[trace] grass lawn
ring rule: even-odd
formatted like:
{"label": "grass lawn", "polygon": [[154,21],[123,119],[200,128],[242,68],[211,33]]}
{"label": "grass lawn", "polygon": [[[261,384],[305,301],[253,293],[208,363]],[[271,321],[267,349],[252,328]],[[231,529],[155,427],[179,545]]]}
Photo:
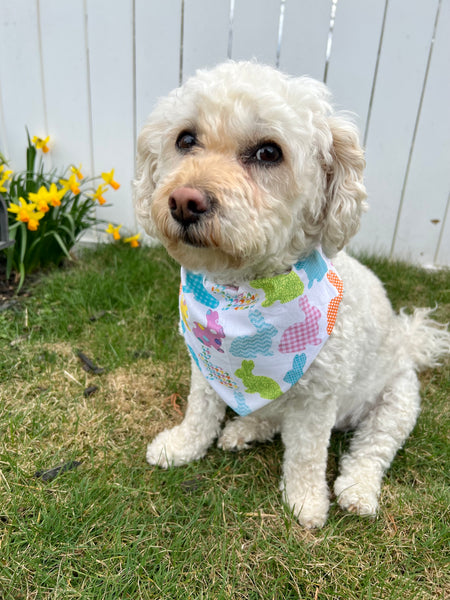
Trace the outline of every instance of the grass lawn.
{"label": "grass lawn", "polygon": [[[0,599],[194,599],[431,600],[449,598],[449,456],[448,433],[449,364],[422,374],[423,409],[418,424],[385,477],[377,520],[345,514],[333,502],[326,527],[317,531],[304,531],[282,506],[278,490],[282,453],[281,440],[240,453],[225,453],[213,447],[203,461],[164,472],[145,463],[145,444],[159,431],[180,421],[188,391],[189,371],[187,354],[177,332],[178,268],[162,250],[108,246],[87,252],[74,266],[49,273],[33,284],[28,297],[19,298],[0,313]],[[450,321],[450,271],[430,272],[383,260],[365,259],[383,280],[395,307],[440,304],[434,316],[441,321]],[[338,458],[348,443],[348,435],[333,435],[329,463],[330,482],[336,475]],[[90,370],[77,354],[81,351],[99,369]],[[57,477],[47,470],[66,464]]]}

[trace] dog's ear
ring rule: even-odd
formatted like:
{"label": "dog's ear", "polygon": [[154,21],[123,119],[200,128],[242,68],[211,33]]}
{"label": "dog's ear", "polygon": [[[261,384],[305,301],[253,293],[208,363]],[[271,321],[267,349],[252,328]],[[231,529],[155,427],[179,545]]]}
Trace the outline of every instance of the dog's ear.
{"label": "dog's ear", "polygon": [[327,120],[332,139],[331,147],[329,147],[323,158],[323,166],[325,174],[325,218],[322,233],[322,246],[326,254],[331,256],[344,247],[359,228],[361,214],[366,208],[366,192],[363,182],[363,173],[365,165],[364,154],[359,142],[359,133],[357,127],[345,117],[339,116],[330,116]]}
{"label": "dog's ear", "polygon": [[155,186],[155,178],[158,162],[158,152],[155,148],[155,145],[159,145],[160,135],[159,126],[149,120],[143,128],[138,137],[137,142],[136,167],[134,186],[134,205],[136,214],[139,221],[148,233],[151,227],[150,211],[151,199]]}

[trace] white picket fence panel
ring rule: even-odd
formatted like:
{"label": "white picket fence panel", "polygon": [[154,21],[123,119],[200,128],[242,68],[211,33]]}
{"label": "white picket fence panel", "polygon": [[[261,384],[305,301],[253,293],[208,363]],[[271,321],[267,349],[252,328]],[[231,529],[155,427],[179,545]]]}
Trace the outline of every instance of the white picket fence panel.
{"label": "white picket fence panel", "polygon": [[25,125],[32,135],[51,136],[52,153],[45,158],[50,168],[82,163],[88,175],[114,168],[122,188],[107,195],[110,207],[98,209],[102,217],[136,231],[131,196],[136,136],[158,98],[184,81],[198,68],[211,66],[225,59],[258,59],[295,75],[307,74],[325,81],[332,90],[336,107],[357,113],[367,156],[366,182],[369,194],[370,209],[351,247],[429,265],[450,265],[450,220],[449,213],[450,165],[450,0],[218,0],[0,0],[0,151],[10,158],[13,169],[24,168]]}

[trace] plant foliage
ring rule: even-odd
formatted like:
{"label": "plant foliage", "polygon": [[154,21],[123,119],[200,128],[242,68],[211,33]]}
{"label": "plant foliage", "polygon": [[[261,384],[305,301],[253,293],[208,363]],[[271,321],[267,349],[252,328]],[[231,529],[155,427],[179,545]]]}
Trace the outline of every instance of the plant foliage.
{"label": "plant foliage", "polygon": [[[103,195],[108,188],[118,189],[119,185],[113,178],[114,170],[92,178],[84,178],[79,168],[73,165],[58,175],[56,169],[46,172],[42,155],[49,150],[47,143],[49,138],[43,139],[35,137],[31,140],[27,130],[26,171],[14,173],[7,169],[7,162],[0,153],[0,194],[6,205],[8,213],[9,237],[15,241],[13,245],[3,250],[6,255],[6,271],[7,279],[13,270],[19,274],[19,290],[27,274],[50,265],[59,265],[65,257],[70,258],[70,251],[83,232],[104,222],[96,216],[95,206],[97,201],[102,206],[105,202]],[[103,182],[95,186],[94,181],[102,178]]]}

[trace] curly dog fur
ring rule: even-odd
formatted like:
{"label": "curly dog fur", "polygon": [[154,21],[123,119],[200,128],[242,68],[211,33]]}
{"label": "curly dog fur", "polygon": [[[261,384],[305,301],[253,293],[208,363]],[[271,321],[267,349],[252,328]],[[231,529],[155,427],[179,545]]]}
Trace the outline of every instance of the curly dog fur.
{"label": "curly dog fur", "polygon": [[380,281],[370,271],[341,250],[357,231],[366,204],[363,180],[364,160],[357,129],[347,116],[333,112],[327,87],[309,78],[291,78],[272,68],[250,62],[235,63],[230,61],[208,71],[201,71],[159,102],[139,136],[135,188],[137,215],[148,233],[159,238],[173,257],[188,270],[205,274],[218,283],[233,285],[288,272],[293,264],[321,246],[345,284],[333,333],[307,372],[287,393],[253,413],[227,422],[222,430],[226,405],[203,377],[193,360],[191,388],[185,418],[179,426],[162,432],[148,445],[147,462],[167,468],[202,458],[216,438],[221,449],[245,449],[251,442],[269,440],[279,432],[285,447],[281,486],[284,500],[304,527],[321,527],[326,521],[330,501],[326,480],[327,449],[333,428],[355,429],[348,452],[342,458],[334,489],[340,507],[364,516],[376,514],[382,476],[416,423],[420,404],[418,370],[437,364],[440,355],[449,352],[449,333],[429,318],[428,309],[416,309],[412,316],[394,314]]}

